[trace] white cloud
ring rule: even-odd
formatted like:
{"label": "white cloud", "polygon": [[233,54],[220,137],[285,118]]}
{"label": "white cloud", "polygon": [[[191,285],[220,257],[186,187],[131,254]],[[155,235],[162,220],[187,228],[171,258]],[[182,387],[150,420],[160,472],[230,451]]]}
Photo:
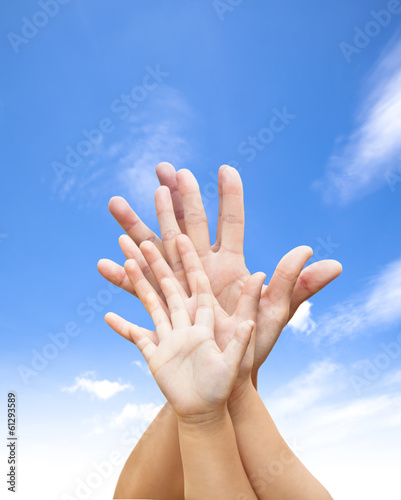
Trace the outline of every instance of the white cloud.
{"label": "white cloud", "polygon": [[288,325],[294,333],[297,332],[306,333],[304,334],[308,335],[316,329],[316,324],[311,316],[311,309],[312,303],[308,301],[304,301],[298,308],[294,315],[289,322]]}
{"label": "white cloud", "polygon": [[180,93],[176,89],[162,84],[147,100],[141,103],[141,107],[122,122],[114,117],[115,131],[94,148],[91,154],[82,160],[78,167],[71,172],[64,173],[61,183],[58,179],[53,180],[53,191],[59,199],[76,202],[81,206],[95,206],[105,197],[121,193],[131,199],[134,207],[139,206],[142,212],[154,210],[154,192],[159,185],[155,171],[157,164],[163,161],[168,161],[180,167],[187,166],[186,162],[190,159],[189,133],[193,119],[193,112]]}
{"label": "white cloud", "polygon": [[371,279],[366,291],[349,300],[335,306],[327,313],[318,318],[316,332],[319,337],[330,337],[331,341],[336,341],[346,336],[353,336],[371,330],[376,327],[395,323],[401,321],[401,258],[387,265],[382,272],[372,279]]}
{"label": "white cloud", "polygon": [[128,422],[132,420],[138,420],[142,421],[151,422],[155,417],[164,405],[159,405],[152,403],[147,404],[126,404],[122,411],[117,415],[112,418],[110,423],[111,427],[117,427],[124,426]]}
{"label": "white cloud", "polygon": [[[395,426],[401,426],[401,391],[384,394],[376,391],[384,385],[379,378],[371,386],[371,391],[374,395],[363,397],[355,397],[350,377],[353,372],[353,367],[347,368],[341,365],[326,360],[321,362],[311,364],[306,370],[289,382],[278,388],[271,396],[266,405],[277,421],[281,421],[286,431],[300,438],[305,446],[321,446],[336,442],[348,436],[354,436],[375,429],[381,429],[385,430]],[[398,379],[399,371],[388,375],[392,379]],[[331,427],[331,432],[326,431]]]}
{"label": "white cloud", "polygon": [[75,380],[75,384],[69,387],[62,388],[62,391],[67,392],[74,393],[78,391],[86,392],[100,399],[105,400],[110,398],[120,392],[127,390],[134,390],[133,386],[129,383],[127,384],[123,384],[119,382],[112,382],[108,380],[94,380],[94,372],[88,372],[82,376],[76,377]]}
{"label": "white cloud", "polygon": [[146,373],[146,375],[152,376],[152,374],[149,368],[147,363],[137,360],[136,360],[132,362],[132,364],[139,367],[139,369],[145,373]]}
{"label": "white cloud", "polygon": [[362,196],[386,184],[388,176],[397,172],[401,165],[401,63],[401,42],[391,44],[368,78],[366,94],[356,118],[356,124],[353,131],[343,140],[339,140],[338,151],[330,157],[327,167],[325,178],[316,182],[314,186],[322,191],[326,201],[330,202],[335,201],[346,203],[354,198]]}
{"label": "white cloud", "polygon": [[340,390],[346,383],[339,366],[328,361],[321,361],[310,366],[308,370],[292,381],[279,388],[272,394],[269,406],[273,409],[275,415],[287,415],[296,412],[301,412],[310,407],[316,402]]}
{"label": "white cloud", "polygon": [[163,95],[158,99],[153,107],[153,112],[136,116],[132,121],[132,127],[130,133],[124,140],[124,144],[114,144],[110,147],[118,152],[118,178],[121,186],[132,200],[133,204],[141,208],[141,212],[150,210],[154,211],[154,193],[159,184],[155,172],[155,167],[162,161],[167,161],[181,168],[191,156],[187,135],[192,113],[188,106],[180,95],[173,89],[166,87],[163,91]]}
{"label": "white cloud", "polygon": [[[302,443],[295,451],[307,468],[321,481],[334,497],[344,500],[384,498],[394,500],[401,498],[401,487],[399,483],[397,471],[401,457],[401,390],[395,385],[389,393],[380,392],[382,385],[379,378],[372,386],[369,396],[357,397],[353,391],[349,378],[352,369],[329,361],[324,361],[310,366],[302,373],[289,382],[279,387],[266,402],[266,406],[270,412],[280,432],[288,443]],[[396,371],[390,378],[397,379],[399,375]]]}

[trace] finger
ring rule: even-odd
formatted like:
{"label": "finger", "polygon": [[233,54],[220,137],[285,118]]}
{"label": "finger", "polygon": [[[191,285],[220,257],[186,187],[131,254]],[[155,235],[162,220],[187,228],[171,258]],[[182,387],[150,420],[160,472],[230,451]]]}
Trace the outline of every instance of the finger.
{"label": "finger", "polygon": [[262,294],[262,300],[266,299],[276,307],[289,312],[291,298],[295,285],[304,265],[314,252],[309,246],[300,246],[293,249],[282,258],[277,266],[269,283]]}
{"label": "finger", "polygon": [[125,234],[120,236],[119,241],[120,246],[127,260],[133,259],[137,262],[144,276],[159,295],[161,292],[160,288],[151,270],[142,253],[136,244],[128,235]]}
{"label": "finger", "polygon": [[133,324],[129,322],[120,316],[114,313],[107,313],[105,316],[105,321],[111,328],[122,336],[135,344],[140,350],[147,362],[149,359],[156,348],[158,341],[156,333]]}
{"label": "finger", "polygon": [[159,340],[162,340],[164,336],[170,333],[172,329],[171,322],[167,314],[162,306],[158,297],[153,291],[147,295],[146,300],[146,306],[153,320]]}
{"label": "finger", "polygon": [[176,176],[179,190],[184,210],[185,225],[187,234],[190,238],[194,245],[196,250],[200,257],[206,254],[210,249],[210,242],[207,218],[204,209],[198,184],[192,173],[186,169],[179,170]]}
{"label": "finger", "polygon": [[172,201],[169,189],[165,186],[160,186],[155,193],[155,198],[156,210],[160,228],[163,245],[170,267],[177,278],[184,288],[186,287],[186,281],[180,256],[177,249],[176,238],[181,232],[175,217]]}
{"label": "finger", "polygon": [[237,170],[231,167],[227,166],[222,173],[222,211],[220,219],[221,234],[220,235],[221,240],[218,245],[231,252],[243,255],[244,224],[245,226],[243,195],[243,188],[240,176]]}
{"label": "finger", "polygon": [[[146,308],[147,306],[147,296],[152,293],[158,294],[153,287],[145,277],[142,272],[138,264],[135,260],[131,259],[125,262],[124,267],[127,276],[138,297]],[[166,313],[167,311],[167,307],[162,298],[158,295],[157,295],[160,305]],[[151,312],[147,309],[149,313]]]}
{"label": "finger", "polygon": [[197,293],[197,281],[199,276],[205,274],[204,269],[200,259],[197,253],[193,244],[188,236],[181,234],[177,239],[177,246],[185,273],[186,279],[188,283],[191,294],[193,295]]}
{"label": "finger", "polygon": [[223,195],[222,191],[223,179],[223,174],[224,170],[229,166],[223,165],[219,168],[218,177],[218,187],[219,205],[218,218],[216,234],[216,241],[213,246],[213,250],[217,252],[220,247],[221,243],[221,226],[222,220],[221,220],[223,204]]}
{"label": "finger", "polygon": [[338,261],[329,259],[313,263],[304,269],[302,271],[298,278],[292,294],[290,306],[290,311],[289,320],[293,316],[297,309],[303,302],[311,297],[340,275],[342,271],[342,266]]}
{"label": "finger", "polygon": [[188,327],[192,325],[190,319],[189,315],[186,309],[184,302],[172,279],[166,278],[161,283],[161,287],[164,294],[166,298],[171,320],[171,323],[174,329]]}
{"label": "finger", "polygon": [[162,253],[164,252],[162,243],[158,236],[146,226],[132,209],[124,198],[115,195],[109,202],[109,210],[118,223],[137,245],[144,241],[148,240],[154,243]]}
{"label": "finger", "polygon": [[162,255],[158,250],[155,245],[149,242],[143,242],[140,247],[144,257],[156,280],[160,288],[163,280],[167,278],[171,279],[175,284],[180,294],[184,300],[189,297],[188,296],[186,291],[180,283]]}
{"label": "finger", "polygon": [[123,337],[131,342],[135,343],[132,333],[134,330],[134,333],[147,336],[153,343],[158,344],[158,340],[156,332],[133,324],[115,313],[110,312],[105,315],[105,319],[108,325],[115,331]]}
{"label": "finger", "polygon": [[251,340],[252,333],[254,328],[254,322],[250,320],[242,322],[237,328],[233,337],[228,344],[223,354],[226,362],[232,369],[237,374],[241,363],[244,357]]}
{"label": "finger", "polygon": [[184,211],[179,190],[177,185],[176,174],[175,168],[170,163],[166,162],[162,162],[157,165],[156,169],[156,173],[158,177],[160,184],[169,188],[171,195],[176,220],[181,231],[185,233],[185,228]]}
{"label": "finger", "polygon": [[258,272],[248,278],[243,287],[237,305],[235,313],[237,317],[243,320],[250,319],[256,322],[256,319],[262,287],[266,276],[263,272]]}
{"label": "finger", "polygon": [[212,292],[210,284],[208,279],[206,275],[198,276],[197,285],[197,306],[195,319],[195,323],[206,327],[212,332],[214,332],[214,305]]}
{"label": "finger", "polygon": [[100,259],[97,264],[97,268],[100,274],[107,280],[114,285],[118,286],[119,288],[123,289],[136,296],[137,296],[133,286],[129,280],[123,267],[111,260],[107,259]]}

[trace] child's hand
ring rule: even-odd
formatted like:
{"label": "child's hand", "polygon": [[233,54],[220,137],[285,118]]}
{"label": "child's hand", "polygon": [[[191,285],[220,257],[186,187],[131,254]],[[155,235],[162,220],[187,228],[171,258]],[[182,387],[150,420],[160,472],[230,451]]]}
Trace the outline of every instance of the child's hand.
{"label": "child's hand", "polygon": [[[163,308],[155,293],[149,292],[146,298],[146,305],[156,326],[156,337],[152,338],[142,329],[130,324],[130,334],[132,339],[141,351],[157,383],[178,416],[183,419],[212,418],[223,410],[237,377],[239,367],[249,344],[254,324],[250,321],[241,322],[234,332],[230,332],[231,338],[223,352],[217,345],[214,336],[214,301],[209,281],[204,274],[197,278],[197,301],[194,321],[192,321],[174,281],[168,278],[162,280],[161,287],[167,302],[170,318]],[[110,313],[106,316],[106,320],[113,328],[118,317]]]}
{"label": "child's hand", "polygon": [[[125,265],[125,271],[136,293],[151,315],[152,312],[148,305],[148,297],[150,293],[156,295],[156,291],[163,287],[163,283],[167,277],[173,282],[176,289],[184,304],[192,323],[194,323],[197,309],[197,279],[205,275],[201,261],[190,239],[184,235],[180,235],[177,239],[177,247],[183,271],[187,281],[190,295],[186,292],[161,254],[151,242],[144,242],[141,246],[141,251],[148,267],[147,278],[143,274],[140,264],[134,260],[128,260]],[[246,282],[241,291],[234,313],[230,316],[223,310],[213,295],[215,320],[214,333],[215,340],[220,350],[224,351],[238,326],[247,320],[256,320],[261,290],[265,277],[264,273],[255,273]],[[254,340],[250,345],[241,363],[233,389],[237,393],[241,393],[243,388],[251,381],[251,373],[254,362]],[[131,333],[132,327],[131,323],[116,315],[107,315],[106,320],[113,329],[129,340],[133,340]],[[157,301],[166,314],[170,317],[170,312],[162,296],[157,295]],[[149,330],[142,329],[143,333],[147,335],[155,343],[159,342],[157,333]],[[151,273],[152,281],[157,283],[157,288],[153,287],[148,277]]]}
{"label": "child's hand", "polygon": [[[153,241],[174,272],[183,289],[188,293],[187,281],[177,252],[176,239],[182,233],[188,234],[194,244],[206,273],[210,280],[216,298],[227,313],[231,314],[235,311],[242,288],[250,275],[246,267],[243,251],[244,217],[242,182],[238,172],[226,165],[219,169],[219,211],[216,241],[211,247],[207,221],[198,184],[192,174],[186,170],[176,172],[172,165],[163,162],[156,169],[162,185],[155,193],[156,207],[162,237],[162,241],[146,226],[123,199],[116,197],[111,200],[109,207],[112,214],[128,234],[120,237],[120,245],[127,259],[135,259],[152,287],[160,293],[160,289],[141,252],[135,242],[139,244],[147,240]],[[341,273],[341,265],[335,260],[325,260],[316,262],[303,269],[313,251],[308,247],[302,246],[294,249],[281,260],[268,286],[264,286],[257,316],[254,364],[252,370],[255,383],[258,370],[270,352],[284,327],[301,304],[327,285]],[[104,258],[99,263],[98,268],[102,275],[112,283],[132,293],[136,292],[124,268]]]}

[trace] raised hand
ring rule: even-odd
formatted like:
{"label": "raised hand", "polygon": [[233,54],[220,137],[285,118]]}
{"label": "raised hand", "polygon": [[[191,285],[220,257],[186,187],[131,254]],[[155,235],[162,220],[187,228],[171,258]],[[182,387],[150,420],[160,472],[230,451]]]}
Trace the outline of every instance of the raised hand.
{"label": "raised hand", "polygon": [[[176,173],[171,164],[161,163],[156,170],[162,185],[155,193],[156,208],[161,231],[162,241],[145,225],[121,197],[112,198],[109,205],[110,211],[128,235],[120,237],[120,245],[126,257],[136,259],[145,276],[159,294],[160,290],[137,245],[146,240],[152,241],[166,258],[182,287],[189,292],[176,244],[176,237],[184,230],[190,237],[201,260],[206,273],[210,280],[214,295],[229,315],[234,311],[243,286],[250,274],[246,267],[243,252],[244,217],[242,184],[238,171],[224,164],[219,171],[219,214],[216,241],[211,247],[207,221],[198,185],[193,175],[186,169]],[[320,261],[302,269],[312,252],[309,247],[298,247],[287,254],[280,262],[268,286],[264,287],[256,322],[256,346],[253,372],[255,376],[259,367],[266,358],[286,323],[290,320],[300,304],[315,294],[341,273],[341,265],[335,260]],[[114,262],[104,259],[99,262],[98,268],[104,278],[134,294],[134,289],[123,268]]]}
{"label": "raised hand", "polygon": [[[179,235],[177,239],[177,248],[183,270],[190,292],[186,292],[155,245],[149,242],[142,243],[140,247],[143,257],[159,288],[163,290],[163,284],[166,279],[171,280],[186,310],[191,321],[195,322],[196,312],[198,307],[197,284],[198,279],[205,275],[200,259],[190,239],[184,235]],[[243,287],[234,313],[230,315],[225,312],[214,297],[215,340],[219,348],[224,351],[231,340],[233,333],[239,325],[247,320],[256,320],[261,290],[265,277],[264,273],[256,273],[249,278]],[[125,269],[128,278],[137,295],[145,306],[150,314],[153,314],[148,304],[148,295],[156,296],[160,308],[170,318],[170,310],[161,297],[156,294],[156,290],[144,275],[138,262],[134,260],[126,260]],[[254,342],[252,342],[241,363],[234,386],[237,391],[249,380],[250,381],[254,355]],[[106,320],[113,329],[126,338],[135,342],[133,335],[132,324],[115,314],[106,315]],[[139,330],[156,344],[158,341],[157,332],[144,329]],[[137,332],[140,327],[135,327]]]}
{"label": "raised hand", "polygon": [[[155,293],[149,292],[146,297],[146,305],[156,326],[156,337],[152,339],[143,330],[131,324],[130,329],[131,338],[141,351],[158,385],[179,417],[187,418],[209,416],[216,412],[220,412],[226,403],[236,379],[239,367],[250,340],[253,327],[253,321],[242,322],[231,335],[231,339],[223,351],[218,347],[214,337],[214,310],[213,297],[209,282],[205,274],[197,277],[197,302],[193,322],[173,279],[166,278],[160,283],[166,300],[169,314],[165,311]],[[106,321],[113,327],[116,318],[110,314],[106,316]]]}

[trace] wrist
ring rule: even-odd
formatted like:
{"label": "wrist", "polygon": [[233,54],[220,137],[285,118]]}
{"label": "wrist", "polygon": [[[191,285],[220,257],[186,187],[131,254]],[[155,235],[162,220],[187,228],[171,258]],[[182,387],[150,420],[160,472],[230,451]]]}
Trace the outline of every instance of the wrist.
{"label": "wrist", "polygon": [[226,419],[230,417],[228,410],[227,405],[226,405],[213,411],[207,412],[201,414],[185,415],[177,415],[178,429],[182,432],[201,435],[206,433],[208,434],[218,430],[226,421]]}
{"label": "wrist", "polygon": [[232,392],[228,401],[227,405],[230,416],[232,420],[239,418],[245,414],[246,414],[252,400],[257,392],[250,378],[248,382]]}
{"label": "wrist", "polygon": [[254,369],[256,370],[252,370],[251,375],[251,380],[253,385],[256,391],[257,389],[257,385],[258,369]]}

